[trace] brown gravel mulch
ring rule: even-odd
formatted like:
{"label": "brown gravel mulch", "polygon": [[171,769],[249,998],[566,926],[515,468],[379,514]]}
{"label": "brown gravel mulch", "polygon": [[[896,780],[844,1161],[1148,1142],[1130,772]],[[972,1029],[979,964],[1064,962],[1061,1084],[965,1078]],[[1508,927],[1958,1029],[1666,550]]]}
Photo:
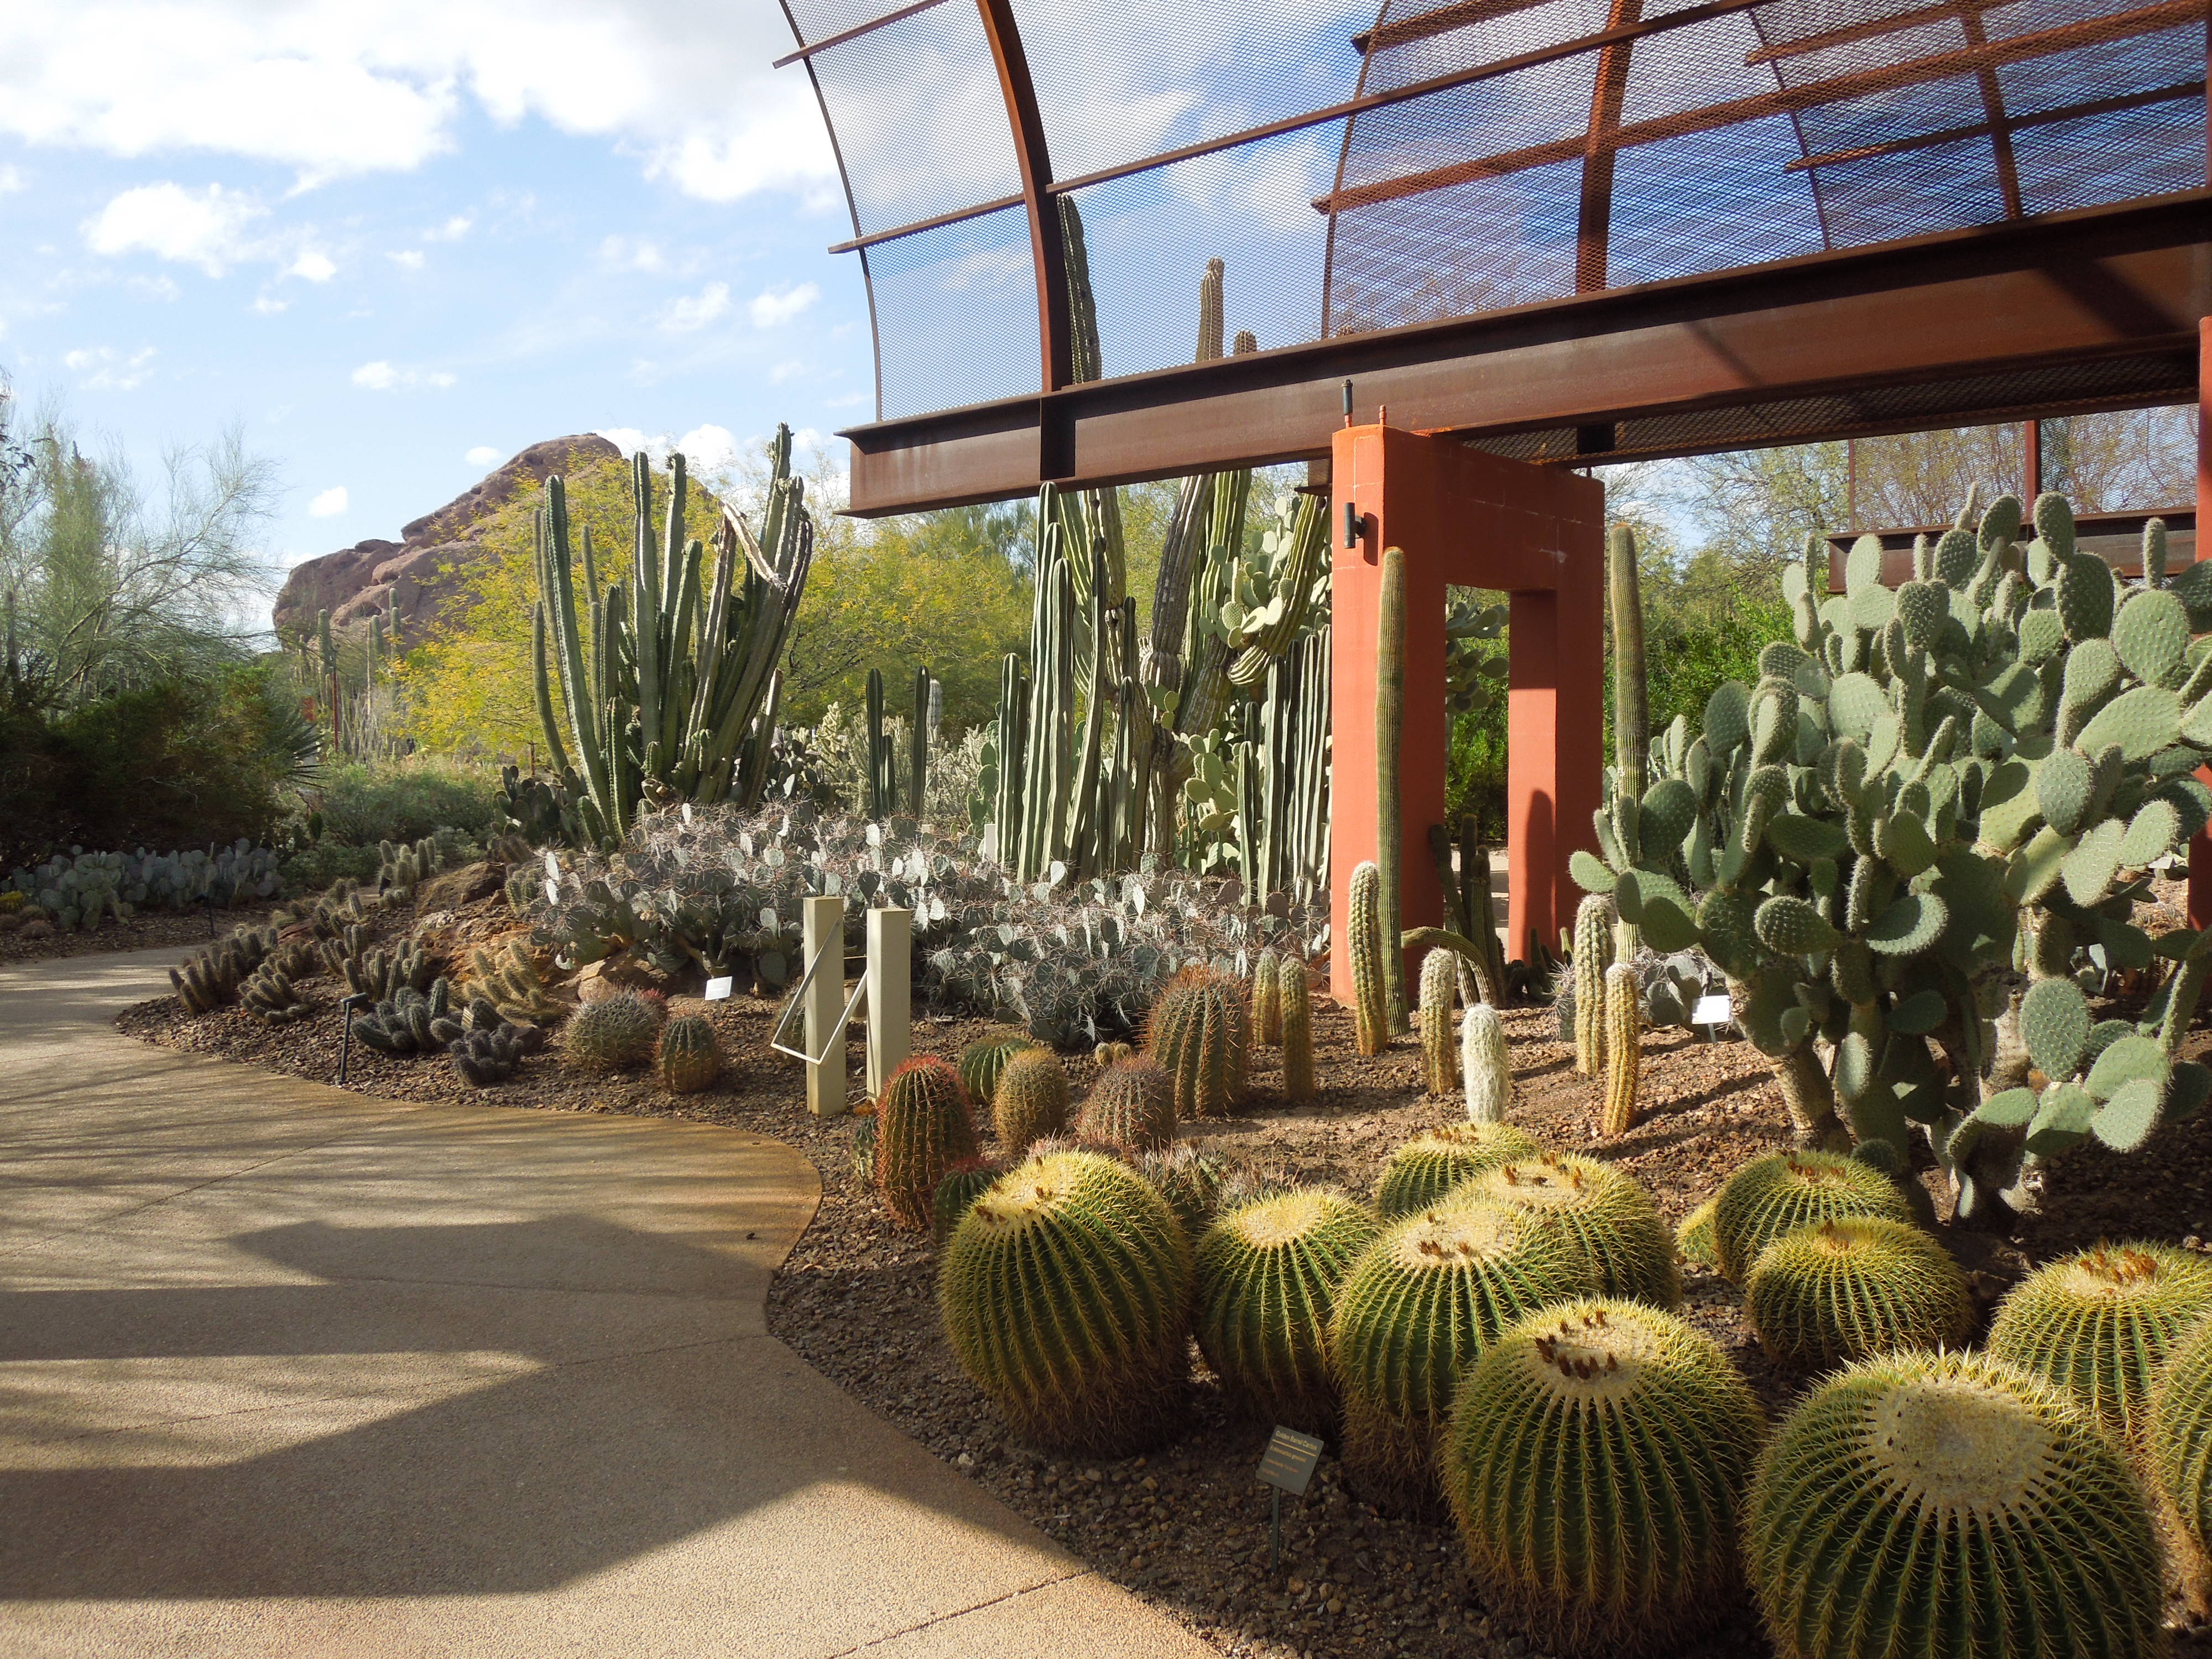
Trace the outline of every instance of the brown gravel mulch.
{"label": "brown gravel mulch", "polygon": [[[1304,1499],[1284,1503],[1282,1573],[1269,1573],[1267,1497],[1253,1474],[1268,1426],[1234,1419],[1195,1350],[1188,1420],[1150,1457],[1102,1462],[1042,1455],[1015,1442],[951,1357],[936,1319],[933,1248],[926,1237],[895,1230],[854,1169],[854,1118],[816,1119],[805,1110],[799,1064],[767,1049],[775,1005],[745,996],[705,1007],[730,1062],[720,1085],[693,1097],[670,1097],[642,1073],[595,1078],[564,1072],[550,1054],[528,1060],[514,1084],[478,1092],[440,1059],[393,1060],[353,1045],[349,1087],[383,1097],[677,1116],[738,1126],[799,1146],[821,1170],[823,1202],[769,1291],[769,1329],[811,1364],[1079,1556],[1231,1655],[1267,1659],[1367,1659],[1377,1654],[1522,1659],[1535,1650],[1508,1621],[1491,1616],[1468,1585],[1452,1528],[1385,1516],[1352,1498],[1328,1458]],[[1767,1063],[1745,1042],[1707,1042],[1675,1031],[1647,1036],[1637,1128],[1614,1142],[1596,1139],[1597,1083],[1577,1076],[1547,1008],[1506,1012],[1517,1091],[1513,1118],[1551,1145],[1617,1162],[1651,1190],[1671,1220],[1684,1215],[1743,1162],[1789,1143],[1784,1113]],[[1185,1126],[1186,1138],[1265,1168],[1365,1194],[1389,1151],[1420,1129],[1462,1117],[1460,1101],[1421,1094],[1418,1047],[1407,1036],[1373,1059],[1353,1054],[1349,1015],[1316,1002],[1317,1099],[1293,1109],[1282,1103],[1274,1054],[1257,1056],[1247,1116]],[[2185,1239],[2197,1249],[2212,1231],[2212,1112],[2166,1131],[2155,1152],[2124,1158],[2087,1147],[2057,1166],[2048,1211],[2008,1240],[1960,1233],[1952,1241],[1987,1302],[2029,1264],[2112,1235]],[[234,1007],[191,1020],[170,997],[137,1005],[118,1019],[119,1029],[148,1040],[330,1082],[337,1060],[337,987],[308,981],[323,1010],[301,1025],[266,1027]],[[1802,1380],[1769,1364],[1753,1340],[1734,1290],[1712,1274],[1686,1271],[1685,1316],[1723,1345],[1773,1413],[1784,1411]],[[438,914],[434,937],[452,951],[514,927],[495,899]],[[1747,1611],[1739,1608],[1718,1632],[1684,1652],[1706,1659],[1769,1652]],[[951,1057],[988,1027],[981,1022],[918,1019],[915,1048]],[[1088,1054],[1068,1059],[1079,1092],[1097,1069]]]}
{"label": "brown gravel mulch", "polygon": [[[121,953],[169,946],[177,947],[180,958],[210,941],[209,915],[204,908],[181,913],[161,911],[139,914],[121,921],[110,917],[100,926],[88,931],[63,933],[57,930],[44,933],[19,925],[0,933],[0,965],[94,954]],[[223,937],[240,926],[261,927],[268,922],[271,908],[264,903],[252,908],[215,911],[215,938]]]}

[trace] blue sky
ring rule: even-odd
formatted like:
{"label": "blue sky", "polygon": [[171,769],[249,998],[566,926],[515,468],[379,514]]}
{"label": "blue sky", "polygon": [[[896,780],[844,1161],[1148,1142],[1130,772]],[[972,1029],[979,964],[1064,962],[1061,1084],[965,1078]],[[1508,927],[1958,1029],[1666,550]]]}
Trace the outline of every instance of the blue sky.
{"label": "blue sky", "polygon": [[634,0],[622,6],[570,0],[386,0],[361,7],[325,0],[24,0],[0,11],[0,361],[24,405],[56,397],[86,433],[150,470],[165,447],[203,441],[232,421],[281,465],[286,492],[270,549],[279,566],[400,529],[532,441],[583,430],[675,438],[710,466],[782,421],[821,434],[872,416],[872,348],[858,260],[823,251],[851,232],[805,74],[767,67],[791,40],[768,0]]}

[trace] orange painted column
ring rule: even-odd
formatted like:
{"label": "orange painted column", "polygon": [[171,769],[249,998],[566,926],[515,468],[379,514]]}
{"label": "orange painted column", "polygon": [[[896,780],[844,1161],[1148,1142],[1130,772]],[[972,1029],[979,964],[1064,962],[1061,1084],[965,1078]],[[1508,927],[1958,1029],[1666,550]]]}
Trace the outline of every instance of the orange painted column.
{"label": "orange painted column", "polygon": [[[1334,549],[1331,823],[1332,983],[1340,1000],[1349,1000],[1351,975],[1344,929],[1352,869],[1376,854],[1378,830],[1374,726],[1381,550],[1395,544],[1407,553],[1408,631],[1401,770],[1401,909],[1405,927],[1436,926],[1443,920],[1442,893],[1427,842],[1430,826],[1444,823],[1449,717],[1445,706],[1445,589],[1451,585],[1506,591],[1510,596],[1508,803],[1509,957],[1526,957],[1531,932],[1549,946],[1576,902],[1565,862],[1571,850],[1594,847],[1591,817],[1601,797],[1603,675],[1603,486],[1571,472],[1499,459],[1443,437],[1371,425],[1339,431],[1333,447],[1331,533]],[[1359,515],[1359,535],[1346,545],[1346,508]]]}

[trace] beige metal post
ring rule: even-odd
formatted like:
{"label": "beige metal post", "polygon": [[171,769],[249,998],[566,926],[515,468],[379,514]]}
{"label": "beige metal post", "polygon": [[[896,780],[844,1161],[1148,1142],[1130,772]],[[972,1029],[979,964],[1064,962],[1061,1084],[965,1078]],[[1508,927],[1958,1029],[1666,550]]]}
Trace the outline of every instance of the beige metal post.
{"label": "beige metal post", "polygon": [[[843,1012],[845,1000],[842,934],[845,905],[842,897],[825,896],[802,900],[802,970],[826,948],[830,952],[805,988],[804,1045],[808,1054],[820,1054]],[[810,1109],[818,1117],[842,1114],[847,1108],[847,1068],[842,1033],[821,1063],[807,1066],[807,1096]]]}
{"label": "beige metal post", "polygon": [[910,1052],[911,910],[880,908],[866,912],[866,1000],[867,1038],[866,1082],[871,1099],[878,1097],[891,1072],[905,1060]]}

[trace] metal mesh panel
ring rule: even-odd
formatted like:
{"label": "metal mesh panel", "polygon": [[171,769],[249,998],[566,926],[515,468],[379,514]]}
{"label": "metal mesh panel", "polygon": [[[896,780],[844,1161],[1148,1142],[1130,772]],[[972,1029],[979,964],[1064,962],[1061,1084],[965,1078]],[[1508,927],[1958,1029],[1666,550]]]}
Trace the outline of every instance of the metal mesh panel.
{"label": "metal mesh panel", "polygon": [[1034,260],[1024,210],[1015,208],[879,245],[868,252],[867,263],[878,342],[881,418],[892,418],[1036,391],[1039,382],[1040,345]]}

